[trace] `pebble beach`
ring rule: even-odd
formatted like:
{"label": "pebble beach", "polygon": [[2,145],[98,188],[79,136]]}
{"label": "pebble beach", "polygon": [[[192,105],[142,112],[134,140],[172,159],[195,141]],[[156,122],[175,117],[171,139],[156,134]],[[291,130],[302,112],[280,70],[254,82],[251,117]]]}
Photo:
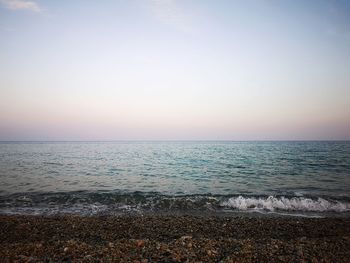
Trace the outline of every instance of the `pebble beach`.
{"label": "pebble beach", "polygon": [[96,216],[85,217],[79,216],[40,216],[4,215],[0,218],[0,254],[1,262],[177,262],[349,262],[350,256],[350,218],[309,218],[287,217],[257,217],[237,216],[231,217],[178,215]]}

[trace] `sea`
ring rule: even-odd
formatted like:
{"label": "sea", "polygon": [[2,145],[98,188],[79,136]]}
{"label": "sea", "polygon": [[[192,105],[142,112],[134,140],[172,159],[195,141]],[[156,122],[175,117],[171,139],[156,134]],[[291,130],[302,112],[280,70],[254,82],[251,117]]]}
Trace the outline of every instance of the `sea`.
{"label": "sea", "polygon": [[104,141],[102,142],[0,142],[0,214],[43,215],[79,215],[90,216],[136,214],[165,214],[224,215],[262,215],[320,217],[350,217],[350,141]]}

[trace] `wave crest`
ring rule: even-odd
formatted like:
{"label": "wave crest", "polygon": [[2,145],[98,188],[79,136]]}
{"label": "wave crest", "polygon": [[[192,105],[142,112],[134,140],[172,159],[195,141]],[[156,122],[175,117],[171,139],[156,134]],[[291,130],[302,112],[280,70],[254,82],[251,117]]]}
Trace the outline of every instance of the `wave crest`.
{"label": "wave crest", "polygon": [[350,212],[350,203],[343,203],[339,201],[330,201],[320,198],[314,200],[310,198],[300,197],[294,197],[290,198],[284,197],[278,197],[270,196],[266,198],[262,198],[248,197],[239,196],[230,198],[226,201],[221,202],[222,207],[246,211],[247,210],[260,210],[273,211],[277,210],[288,211],[299,211],[322,212]]}

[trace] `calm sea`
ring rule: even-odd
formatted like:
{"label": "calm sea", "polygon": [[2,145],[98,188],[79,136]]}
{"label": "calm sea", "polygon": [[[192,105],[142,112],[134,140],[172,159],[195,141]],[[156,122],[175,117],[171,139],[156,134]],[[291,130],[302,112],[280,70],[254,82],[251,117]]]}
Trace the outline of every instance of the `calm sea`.
{"label": "calm sea", "polygon": [[0,214],[78,214],[89,215],[157,212],[216,213],[229,214],[239,212],[248,213],[252,212],[309,216],[350,216],[350,142],[301,141],[295,142],[250,142],[208,141],[138,142],[34,142],[29,143],[13,142],[0,143]]}

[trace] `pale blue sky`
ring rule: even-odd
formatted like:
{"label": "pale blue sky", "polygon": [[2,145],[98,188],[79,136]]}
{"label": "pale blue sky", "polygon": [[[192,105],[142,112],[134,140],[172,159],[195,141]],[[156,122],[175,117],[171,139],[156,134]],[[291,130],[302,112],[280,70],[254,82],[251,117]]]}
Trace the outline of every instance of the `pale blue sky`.
{"label": "pale blue sky", "polygon": [[238,140],[289,139],[350,139],[350,1],[250,1],[158,0],[70,1],[0,0],[0,140],[88,140],[131,139],[226,139]]}

